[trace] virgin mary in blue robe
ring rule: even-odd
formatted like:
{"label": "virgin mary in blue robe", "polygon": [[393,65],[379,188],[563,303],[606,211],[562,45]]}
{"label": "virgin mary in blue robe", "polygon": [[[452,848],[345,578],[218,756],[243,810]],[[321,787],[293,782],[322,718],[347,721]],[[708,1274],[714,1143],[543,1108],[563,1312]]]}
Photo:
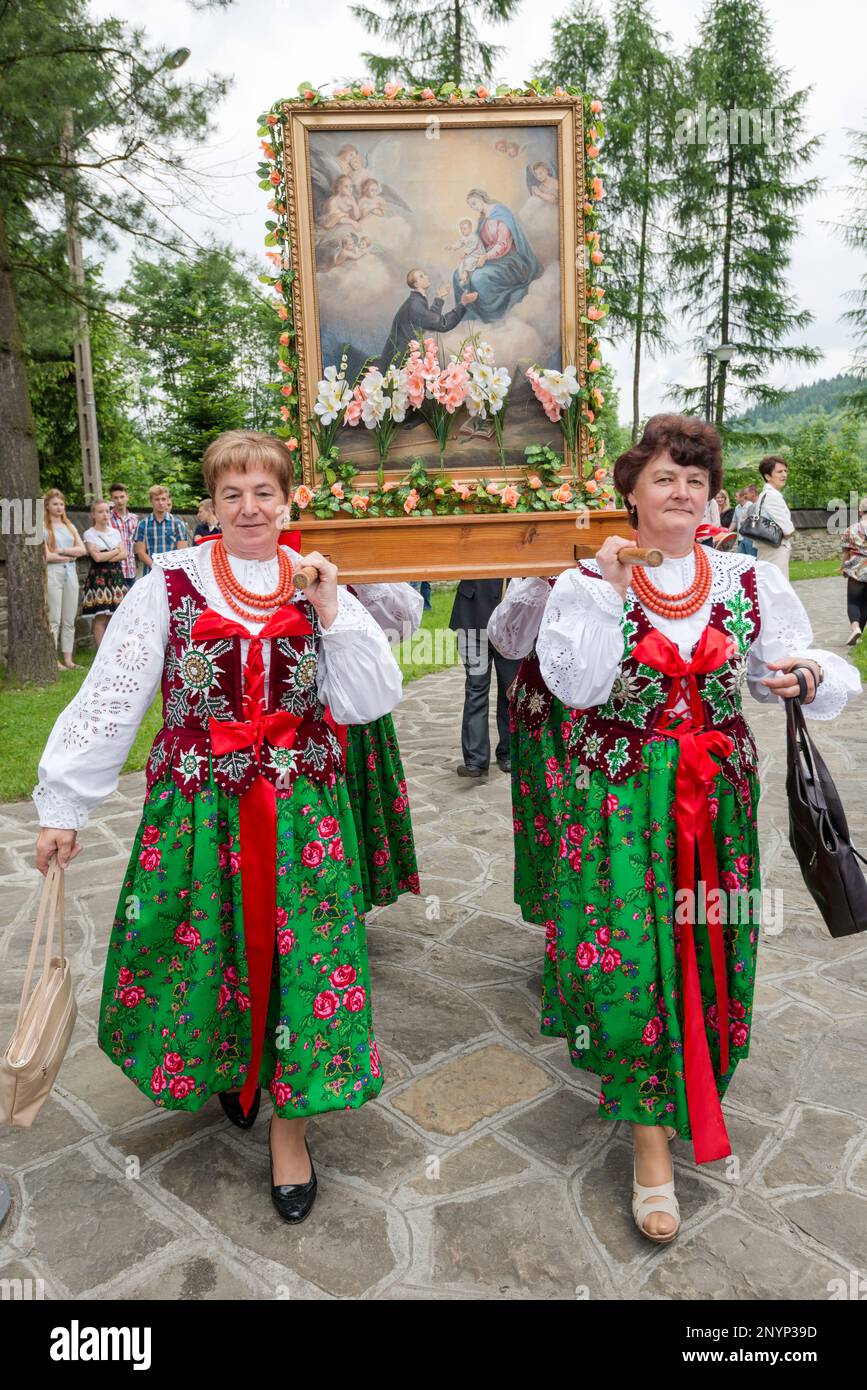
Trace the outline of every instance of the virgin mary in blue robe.
{"label": "virgin mary in blue robe", "polygon": [[526,296],[531,283],[543,274],[543,267],[515,216],[504,204],[494,201],[482,189],[472,189],[467,197],[468,204],[480,213],[476,230],[480,238],[486,222],[500,221],[509,229],[512,245],[507,253],[471,272],[469,284],[460,285],[457,270],[453,274],[455,302],[459,303],[463,292],[471,290],[479,297],[467,306],[466,319],[478,319],[486,323],[498,321]]}

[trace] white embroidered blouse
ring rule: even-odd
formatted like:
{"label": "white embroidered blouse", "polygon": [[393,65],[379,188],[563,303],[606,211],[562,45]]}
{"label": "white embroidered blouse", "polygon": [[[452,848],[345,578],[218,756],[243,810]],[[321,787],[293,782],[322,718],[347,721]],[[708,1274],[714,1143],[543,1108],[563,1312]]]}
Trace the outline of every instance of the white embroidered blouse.
{"label": "white embroidered blouse", "polygon": [[[535,641],[542,676],[549,689],[569,708],[585,708],[606,702],[624,652],[620,623],[625,603],[606,580],[589,578],[576,568],[561,573],[552,590],[545,579],[527,578],[511,583],[488,625],[488,636],[500,653],[516,659],[529,654]],[[771,673],[767,663],[795,656],[815,658],[823,668],[824,679],[813,702],[803,707],[805,716],[825,720],[833,718],[862,690],[857,670],[841,655],[813,647],[813,634],[808,615],[791,584],[776,566],[744,555],[707,549],[713,572],[711,595],[698,613],[686,619],[667,619],[649,612],[649,621],[674,643],[687,660],[708,622],[713,603],[730,593],[744,567],[755,564],[762,629],[749,654],[747,678],[750,691],[759,702],[784,702],[760,681]],[[679,559],[667,558],[652,573],[653,584],[669,594],[687,589],[695,574],[694,553]],[[584,565],[598,574],[596,560],[586,560]],[[627,604],[636,600],[634,589],[627,589]]]}
{"label": "white embroidered blouse", "polygon": [[[226,603],[215,580],[208,545],[155,555],[153,569],[132,587],[111,619],[93,664],[80,689],[56,721],[39,764],[39,781],[33,795],[42,827],[82,828],[91,811],[113,793],[136,733],[160,686],[169,628],[169,608],[164,569],[181,567],[212,609],[228,618],[240,621]],[[403,678],[381,629],[362,604],[343,588],[338,588],[338,611],[330,628],[317,627],[321,638],[316,691],[339,723],[368,723],[390,712],[400,700]],[[278,561],[246,561],[230,555],[231,569],[240,583],[254,592],[271,593],[278,583]],[[270,665],[270,642],[262,643],[266,680]],[[263,623],[244,624],[253,636],[262,629]],[[299,566],[300,556],[289,549],[293,570]],[[241,661],[246,661],[248,642],[241,641]]]}

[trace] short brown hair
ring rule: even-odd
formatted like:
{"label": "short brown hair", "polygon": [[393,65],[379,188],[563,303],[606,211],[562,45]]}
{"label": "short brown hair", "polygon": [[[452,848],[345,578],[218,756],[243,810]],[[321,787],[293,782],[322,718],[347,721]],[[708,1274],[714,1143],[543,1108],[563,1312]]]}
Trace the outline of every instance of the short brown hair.
{"label": "short brown hair", "polygon": [[758,471],[761,477],[765,479],[769,478],[774,469],[778,464],[782,464],[788,469],[788,461],[781,456],[766,456],[758,463]]}
{"label": "short brown hair", "polygon": [[658,414],[649,418],[640,441],[618,457],[614,464],[613,475],[616,490],[622,495],[633,526],[637,519],[637,512],[626,500],[645,465],[667,450],[674,462],[682,466],[693,466],[705,469],[709,475],[709,497],[714,497],[722,485],[722,442],[715,428],[698,417],[673,414]]}
{"label": "short brown hair", "polygon": [[232,430],[224,433],[215,438],[205,451],[202,468],[205,484],[209,494],[213,499],[219,478],[228,471],[235,470],[243,473],[260,467],[274,474],[284,494],[288,497],[292,484],[292,466],[291,457],[284,442],[275,436],[250,430]]}

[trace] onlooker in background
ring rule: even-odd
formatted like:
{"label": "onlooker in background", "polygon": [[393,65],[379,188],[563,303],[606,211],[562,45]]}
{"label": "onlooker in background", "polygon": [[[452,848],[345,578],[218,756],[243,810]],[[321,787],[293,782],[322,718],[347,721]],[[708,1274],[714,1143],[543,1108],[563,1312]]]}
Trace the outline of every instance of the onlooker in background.
{"label": "onlooker in background", "polygon": [[788,466],[783,458],[776,456],[767,456],[758,464],[758,471],[765,482],[755,508],[755,513],[768,516],[779,525],[783,533],[783,538],[779,546],[752,537],[758,559],[771,562],[788,577],[788,572],[795,530],[790,511],[782,495],[787,480]]}
{"label": "onlooker in background", "polygon": [[412,582],[411,586],[420,593],[423,599],[423,605],[425,610],[429,610],[432,608],[431,597],[431,585],[429,581]]}
{"label": "onlooker in background", "polygon": [[717,494],[715,499],[720,513],[720,524],[724,527],[730,528],[734,509],[731,504],[728,493],[725,489],[721,489]]}
{"label": "onlooker in background", "polygon": [[852,646],[857,642],[867,627],[867,497],[862,497],[859,506],[859,520],[848,528],[842,536],[842,547],[843,555],[841,568],[847,579],[847,614],[852,629],[846,645]]}
{"label": "onlooker in background", "polygon": [[504,657],[487,640],[487,622],[505,593],[507,581],[500,579],[461,581],[457,586],[449,627],[458,633],[458,647],[466,674],[462,727],[463,765],[457,768],[457,776],[479,778],[487,775],[490,760],[489,703],[493,659],[497,677],[497,717],[498,739],[495,754],[497,765],[503,773],[511,771],[509,714],[506,692],[517,674],[521,662]]}
{"label": "onlooker in background", "polygon": [[707,503],[703,519],[704,523],[717,528],[721,526],[720,513],[720,508],[715,498],[710,498]]}
{"label": "onlooker in background", "polygon": [[731,526],[738,534],[738,553],[744,553],[756,558],[756,551],[751,539],[739,534],[740,525],[747,513],[757,501],[757,490],[755,486],[750,484],[745,486],[738,495],[740,500],[735,508]]}
{"label": "onlooker in background", "polygon": [[126,548],[123,535],[110,524],[110,503],[100,498],[91,504],[91,527],[84,532],[83,540],[91,561],[83,592],[82,616],[93,618],[93,636],[96,647],[100,646],[107,624],[121,603],[127,591],[123,569]]}
{"label": "onlooker in background", "polygon": [[62,659],[58,664],[61,669],[79,669],[73,658],[75,625],[79,594],[76,560],[87,552],[74,524],[66,516],[64,494],[57,488],[47,490],[44,499],[44,538],[47,569],[47,608],[49,625],[55,645],[59,642]]}
{"label": "onlooker in background", "polygon": [[138,518],[128,509],[128,490],[124,484],[116,482],[111,485],[109,492],[111,507],[109,519],[110,525],[121,534],[125,548],[125,555],[122,563],[125,585],[128,590],[135,581],[137,572],[134,544]]}
{"label": "onlooker in background", "polygon": [[217,520],[212,500],[208,496],[200,501],[197,511],[197,524],[194,531],[194,541],[197,537],[221,533],[221,528]]}
{"label": "onlooker in background", "polygon": [[149,516],[139,520],[135,536],[135,554],[147,570],[152,567],[152,556],[167,551],[184,548],[188,545],[187,531],[182,521],[171,516],[169,511],[170,501],[168,493],[162,485],[155,484],[148,490],[152,511]]}

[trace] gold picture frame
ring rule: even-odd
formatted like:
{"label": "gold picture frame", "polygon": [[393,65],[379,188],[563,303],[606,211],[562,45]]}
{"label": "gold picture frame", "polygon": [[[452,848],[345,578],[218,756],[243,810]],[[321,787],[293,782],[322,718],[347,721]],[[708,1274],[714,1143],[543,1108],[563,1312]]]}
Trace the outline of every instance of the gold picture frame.
{"label": "gold picture frame", "polygon": [[[519,365],[538,360],[540,366],[576,364],[579,384],[587,385],[587,336],[586,327],[587,267],[584,219],[584,113],[582,97],[510,96],[501,100],[474,101],[463,99],[431,108],[414,100],[281,102],[284,189],[293,277],[292,285],[300,424],[299,439],[303,482],[313,488],[316,480],[316,445],[309,426],[323,369],[337,361],[333,354],[323,361],[323,339],[338,341],[324,300],[338,281],[323,282],[323,227],[335,214],[323,215],[323,150],[334,151],[338,142],[355,149],[390,137],[390,154],[417,170],[425,145],[409,160],[416,143],[404,133],[417,132],[420,141],[440,140],[457,132],[484,132],[485,141],[495,134],[494,149],[506,144],[505,157],[522,160],[541,144],[556,151],[557,249],[538,277],[532,314],[526,306],[527,322],[509,320],[511,305],[490,331],[510,331],[516,344],[524,327],[529,344],[540,340],[550,353],[555,342],[560,361],[518,358]],[[513,439],[506,413],[508,475],[521,476],[523,445],[547,443],[562,453],[562,435],[532,399],[522,371],[518,385],[524,394]],[[459,482],[487,475],[501,477],[496,442],[482,431],[478,437],[457,438],[460,427],[456,422],[446,458],[446,471]],[[437,467],[437,445],[427,425],[397,431],[386,473],[397,480],[418,456]],[[358,485],[373,484],[376,479],[375,444],[362,424],[342,431],[339,442],[357,446]],[[399,306],[398,257],[381,253],[376,268],[378,274],[385,265],[389,290],[388,314]],[[559,286],[558,304],[549,315],[537,312],[546,278]],[[483,142],[461,138],[448,144],[466,159]],[[468,308],[461,328],[485,334],[487,322],[471,317]],[[588,459],[587,432],[581,424],[578,470]],[[544,160],[526,164],[528,198],[532,197],[531,180]],[[453,273],[453,294],[457,296],[459,266]],[[515,188],[517,169],[509,170],[510,187]],[[559,343],[550,319],[559,319]],[[424,226],[425,210],[420,208],[414,214]],[[479,212],[477,236],[486,214]],[[490,205],[505,206],[491,194]],[[486,183],[484,168],[475,183]],[[496,184],[496,168],[486,181]],[[372,171],[368,183],[379,183]],[[436,154],[445,158],[445,145]],[[432,199],[440,185],[432,185]]]}

